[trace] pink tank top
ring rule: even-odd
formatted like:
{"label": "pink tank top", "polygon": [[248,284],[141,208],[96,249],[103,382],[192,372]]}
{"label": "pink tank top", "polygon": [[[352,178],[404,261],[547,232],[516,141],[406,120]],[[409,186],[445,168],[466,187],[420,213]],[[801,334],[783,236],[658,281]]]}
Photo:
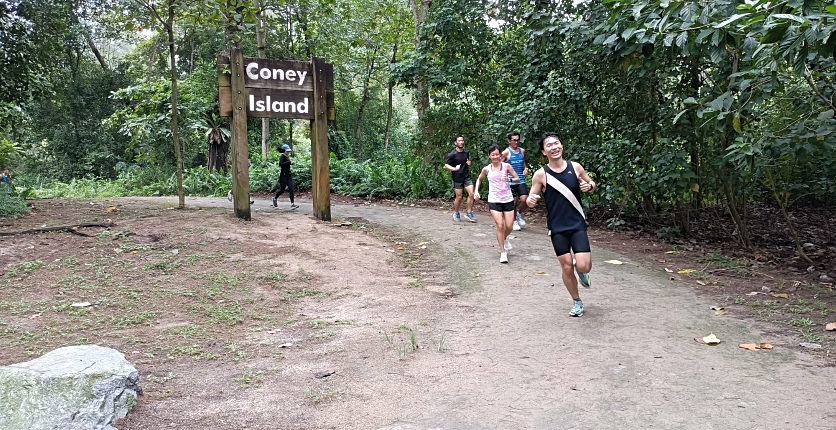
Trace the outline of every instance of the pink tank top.
{"label": "pink tank top", "polygon": [[492,165],[490,165],[490,170],[487,175],[489,186],[488,203],[505,203],[513,201],[513,196],[509,184],[506,180],[508,176],[505,162],[499,171],[494,171]]}

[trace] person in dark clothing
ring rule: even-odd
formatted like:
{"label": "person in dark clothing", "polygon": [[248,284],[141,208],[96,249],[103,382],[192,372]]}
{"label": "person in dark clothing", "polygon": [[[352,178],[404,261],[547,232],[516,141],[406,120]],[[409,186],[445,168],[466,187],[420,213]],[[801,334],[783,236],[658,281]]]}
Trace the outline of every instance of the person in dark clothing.
{"label": "person in dark clothing", "polygon": [[468,151],[464,150],[464,136],[458,135],[455,141],[455,149],[448,156],[445,162],[444,168],[451,172],[452,182],[455,194],[454,207],[455,211],[453,217],[455,221],[461,221],[460,209],[463,191],[467,191],[468,195],[465,218],[471,222],[477,222],[472,210],[474,199],[474,191],[472,182],[469,173],[469,167],[471,164]]}
{"label": "person in dark clothing", "polygon": [[[574,303],[570,316],[579,317],[583,315],[583,304],[578,294],[578,278],[585,289],[591,287],[590,275],[591,265],[591,249],[588,238],[586,220],[580,205],[581,192],[592,192],[598,187],[580,164],[563,159],[563,146],[557,133],[544,133],[538,144],[541,151],[549,162],[536,172],[532,179],[532,186],[527,203],[529,207],[533,208],[543,193],[545,197],[547,216],[547,224],[555,252],[562,268],[562,279]],[[575,269],[579,275],[575,279]]]}
{"label": "person in dark clothing", "polygon": [[287,190],[289,192],[290,206],[292,210],[300,207],[294,203],[294,194],[295,188],[290,169],[293,163],[289,158],[288,154],[292,151],[289,145],[285,144],[278,150],[282,154],[280,157],[280,174],[278,187],[272,191],[276,191],[276,193],[272,200],[273,208],[278,206],[277,201],[278,197]]}

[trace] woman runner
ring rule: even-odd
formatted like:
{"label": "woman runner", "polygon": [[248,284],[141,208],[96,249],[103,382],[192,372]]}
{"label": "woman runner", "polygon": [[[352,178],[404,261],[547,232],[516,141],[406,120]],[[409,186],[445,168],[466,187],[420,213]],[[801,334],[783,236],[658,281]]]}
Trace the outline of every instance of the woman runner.
{"label": "woman runner", "polygon": [[474,199],[480,199],[479,190],[482,179],[487,176],[489,185],[488,205],[496,225],[496,234],[500,252],[500,263],[508,263],[507,253],[512,247],[510,243],[506,241],[508,236],[512,232],[513,224],[515,220],[514,197],[509,186],[509,174],[514,182],[519,182],[520,178],[510,164],[502,162],[502,155],[498,145],[493,145],[487,150],[491,163],[482,169],[476,183],[474,195]]}

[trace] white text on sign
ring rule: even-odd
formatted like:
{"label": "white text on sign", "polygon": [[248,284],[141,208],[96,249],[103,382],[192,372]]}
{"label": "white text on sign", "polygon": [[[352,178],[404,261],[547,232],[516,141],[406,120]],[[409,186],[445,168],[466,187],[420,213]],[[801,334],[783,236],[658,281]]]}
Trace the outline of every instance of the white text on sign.
{"label": "white text on sign", "polygon": [[297,103],[277,101],[271,101],[271,97],[268,95],[262,100],[256,100],[255,96],[251,94],[249,97],[249,111],[254,112],[266,112],[299,113],[308,114],[308,99],[306,96],[302,102]]}
{"label": "white text on sign", "polygon": [[287,70],[281,69],[259,68],[259,64],[255,62],[252,62],[247,65],[245,70],[248,77],[253,80],[264,79],[295,81],[298,79],[298,85],[302,86],[308,71]]}

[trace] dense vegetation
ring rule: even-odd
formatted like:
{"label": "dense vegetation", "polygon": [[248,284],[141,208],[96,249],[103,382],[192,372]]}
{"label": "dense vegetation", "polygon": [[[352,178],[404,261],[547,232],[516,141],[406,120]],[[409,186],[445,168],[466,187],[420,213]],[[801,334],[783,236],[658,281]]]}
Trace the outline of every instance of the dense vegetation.
{"label": "dense vegetation", "polygon": [[[606,209],[611,225],[636,216],[669,233],[689,235],[692,214],[707,206],[724,207],[739,233],[733,237],[742,247],[752,247],[746,216],[751,205],[774,205],[780,209],[790,236],[799,241],[788,211],[799,205],[836,205],[836,130],[833,68],[836,54],[836,7],[830,2],[807,0],[714,1],[624,0],[571,1],[463,0],[407,1],[379,0],[167,0],[159,4],[136,0],[12,0],[0,4],[0,132],[4,161],[12,167],[17,187],[34,188],[39,196],[174,194],[178,187],[176,167],[182,165],[182,186],[187,195],[225,194],[230,182],[225,172],[207,169],[212,137],[222,145],[227,124],[212,116],[217,110],[216,56],[237,44],[250,56],[293,59],[324,58],[335,65],[337,117],[330,130],[332,189],[339,193],[400,198],[421,198],[449,195],[447,177],[439,167],[456,134],[464,134],[469,148],[485,162],[482,151],[512,129],[522,132],[523,146],[535,155],[538,135],[551,129],[563,134],[569,157],[582,162],[602,186],[591,202]],[[310,185],[307,126],[304,121],[270,120],[266,134],[261,120],[249,120],[252,189],[266,192],[277,179],[276,147],[290,141],[296,149],[294,172],[301,189]],[[179,121],[171,121],[173,100]]]}

